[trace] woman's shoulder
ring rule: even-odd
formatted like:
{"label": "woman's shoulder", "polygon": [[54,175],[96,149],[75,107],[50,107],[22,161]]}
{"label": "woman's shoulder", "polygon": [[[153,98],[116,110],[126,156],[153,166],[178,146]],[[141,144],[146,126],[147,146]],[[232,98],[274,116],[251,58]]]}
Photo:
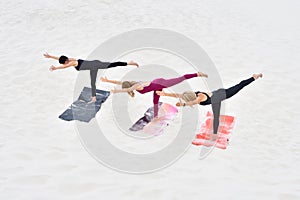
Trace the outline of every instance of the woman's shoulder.
{"label": "woman's shoulder", "polygon": [[194,93],[198,96],[204,95],[207,96],[205,95],[209,96],[210,92],[209,92],[195,91],[197,92]]}
{"label": "woman's shoulder", "polygon": [[78,61],[80,60],[71,60],[71,65],[75,67],[78,66]]}
{"label": "woman's shoulder", "polygon": [[69,58],[70,61],[78,61],[80,59],[73,58]]}

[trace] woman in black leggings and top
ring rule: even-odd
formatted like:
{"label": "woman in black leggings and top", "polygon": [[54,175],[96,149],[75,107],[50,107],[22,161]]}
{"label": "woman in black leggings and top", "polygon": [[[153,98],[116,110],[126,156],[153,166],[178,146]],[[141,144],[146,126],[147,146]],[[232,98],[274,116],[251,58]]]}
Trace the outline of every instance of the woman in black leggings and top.
{"label": "woman in black leggings and top", "polygon": [[120,66],[134,65],[138,67],[139,66],[136,62],[132,61],[128,62],[112,62],[114,63],[106,62],[102,62],[98,60],[95,60],[91,61],[78,59],[70,58],[67,57],[62,55],[63,56],[58,57],[50,55],[47,52],[43,55],[47,58],[51,58],[59,61],[59,63],[63,65],[56,67],[52,65],[49,70],[52,71],[59,69],[64,69],[70,67],[74,67],[77,71],[86,70],[90,70],[91,85],[92,91],[92,98],[91,102],[95,102],[96,100],[96,81],[98,69],[105,69]]}
{"label": "woman in black leggings and top", "polygon": [[207,93],[198,91],[196,92],[191,92],[189,91],[182,94],[168,93],[166,93],[162,91],[157,91],[157,94],[161,96],[167,96],[179,98],[183,99],[186,103],[179,102],[175,105],[178,106],[191,106],[196,104],[205,105],[212,105],[212,109],[214,117],[213,124],[213,131],[212,140],[216,140],[217,138],[218,129],[219,125],[219,118],[220,114],[221,104],[222,101],[231,97],[238,93],[241,89],[249,84],[255,80],[262,77],[262,76],[261,72],[260,74],[255,74],[250,78],[242,81],[238,84],[234,86],[227,89],[223,89],[223,88],[216,90],[211,93],[209,92]]}

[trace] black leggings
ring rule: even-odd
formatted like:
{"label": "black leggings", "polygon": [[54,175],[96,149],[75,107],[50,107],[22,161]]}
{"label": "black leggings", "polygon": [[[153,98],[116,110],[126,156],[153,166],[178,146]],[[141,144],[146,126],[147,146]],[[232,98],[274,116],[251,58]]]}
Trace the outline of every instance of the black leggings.
{"label": "black leggings", "polygon": [[236,94],[243,88],[255,80],[252,76],[251,78],[241,81],[240,83],[234,86],[227,89],[219,89],[213,92],[213,94],[211,98],[212,109],[214,117],[213,124],[213,133],[216,134],[218,133],[219,121],[220,112],[221,106],[221,102],[226,99],[228,99]]}
{"label": "black leggings", "polygon": [[116,62],[110,63],[104,62],[106,63],[101,62],[102,65],[96,65],[90,68],[91,87],[92,89],[92,97],[95,97],[96,95],[96,81],[98,69],[103,69],[115,67],[120,66],[125,66],[128,64],[125,62]]}

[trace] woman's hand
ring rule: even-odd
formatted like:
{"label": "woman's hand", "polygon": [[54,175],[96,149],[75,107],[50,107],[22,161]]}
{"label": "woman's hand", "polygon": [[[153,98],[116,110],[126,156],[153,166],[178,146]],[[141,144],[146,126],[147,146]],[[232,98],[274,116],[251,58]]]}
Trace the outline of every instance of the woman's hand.
{"label": "woman's hand", "polygon": [[181,101],[181,100],[180,98],[178,103],[176,103],[177,108],[178,107],[187,105]]}
{"label": "woman's hand", "polygon": [[156,91],[156,94],[160,96],[165,96],[167,94],[163,91]]}
{"label": "woman's hand", "polygon": [[187,106],[189,106],[193,108],[193,104],[189,103],[191,102],[185,103],[184,103],[181,101],[177,103],[176,104],[177,107],[184,106],[182,107]]}
{"label": "woman's hand", "polygon": [[114,94],[118,92],[119,91],[115,88],[111,89],[110,92]]}
{"label": "woman's hand", "polygon": [[178,107],[183,106],[185,105],[181,102],[177,102],[176,105]]}
{"label": "woman's hand", "polygon": [[45,58],[51,58],[51,56],[47,53],[45,53],[43,54]]}
{"label": "woman's hand", "polygon": [[49,69],[51,71],[53,71],[57,69],[56,67],[52,65]]}
{"label": "woman's hand", "polygon": [[100,80],[103,82],[108,82],[108,80],[106,76],[102,76],[104,77],[100,77]]}

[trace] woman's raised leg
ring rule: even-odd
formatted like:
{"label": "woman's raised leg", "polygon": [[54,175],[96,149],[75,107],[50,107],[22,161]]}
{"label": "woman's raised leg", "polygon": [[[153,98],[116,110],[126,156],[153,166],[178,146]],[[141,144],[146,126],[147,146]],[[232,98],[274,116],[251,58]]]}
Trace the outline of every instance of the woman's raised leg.
{"label": "woman's raised leg", "polygon": [[205,77],[207,77],[207,75],[201,72],[197,72],[199,73],[187,74],[186,74],[182,76],[176,78],[166,79],[160,78],[162,79],[157,79],[153,81],[155,84],[159,84],[160,85],[164,88],[167,88],[173,86],[182,82],[185,80],[200,76]]}
{"label": "woman's raised leg", "polygon": [[262,76],[261,72],[260,74],[255,74],[250,78],[242,81],[238,84],[234,86],[227,89],[225,89],[226,95],[226,99],[227,99],[233,96],[238,93],[241,89],[248,85],[255,80],[262,77]]}

